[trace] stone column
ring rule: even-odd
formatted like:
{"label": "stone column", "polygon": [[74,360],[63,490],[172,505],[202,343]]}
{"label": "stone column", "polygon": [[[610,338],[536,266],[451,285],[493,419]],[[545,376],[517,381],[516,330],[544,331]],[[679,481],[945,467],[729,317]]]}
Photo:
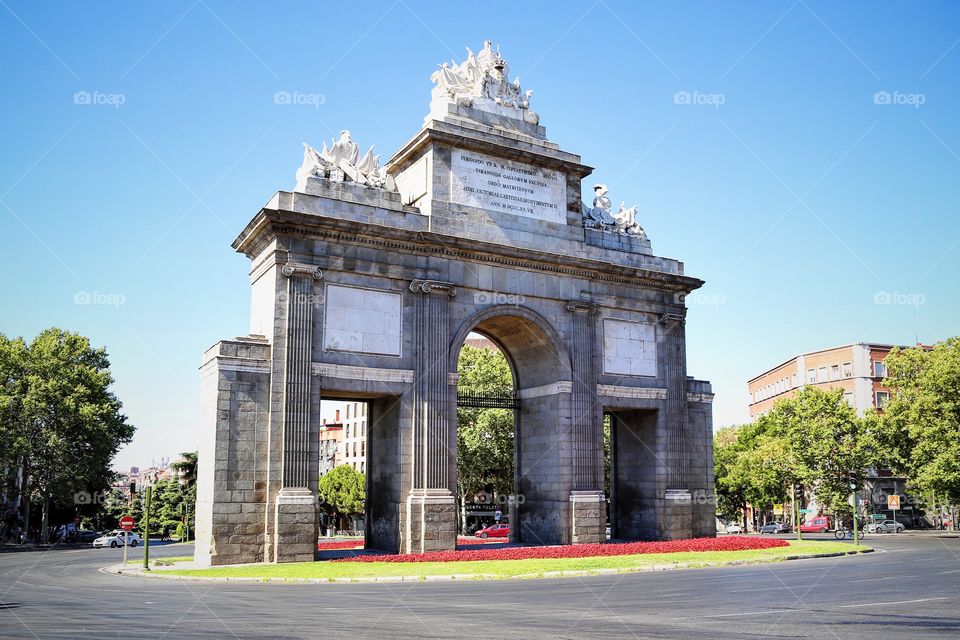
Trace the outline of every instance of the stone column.
{"label": "stone column", "polygon": [[412,478],[406,505],[403,550],[408,553],[454,549],[456,542],[456,508],[450,473],[454,451],[455,424],[451,424],[451,389],[448,383],[449,317],[448,300],[456,294],[456,288],[450,283],[428,280],[414,280],[408,288],[416,294],[415,357],[415,379],[413,391]]}
{"label": "stone column", "polygon": [[664,539],[690,538],[693,527],[691,494],[689,490],[689,454],[686,435],[688,424],[687,380],[685,350],[685,318],[682,314],[666,313],[661,316],[660,322],[665,334],[661,343],[665,346],[664,360],[667,392],[666,407],[666,445],[665,458],[669,463],[663,500],[661,534]]}
{"label": "stone column", "polygon": [[312,338],[315,305],[314,282],[322,278],[321,270],[311,266],[288,263],[282,267],[281,273],[287,277],[285,349],[283,374],[282,488],[276,496],[274,526],[274,562],[310,561],[314,559],[319,530],[318,523],[317,486],[311,486],[311,464],[318,464],[311,455],[310,425]]}
{"label": "stone column", "polygon": [[596,304],[580,301],[572,301],[565,306],[572,314],[571,348],[572,368],[572,384],[571,397],[572,461],[574,472],[574,486],[570,496],[571,529],[570,538],[571,543],[596,543],[604,540],[606,514],[603,481],[602,413],[596,397],[596,379],[594,369]]}

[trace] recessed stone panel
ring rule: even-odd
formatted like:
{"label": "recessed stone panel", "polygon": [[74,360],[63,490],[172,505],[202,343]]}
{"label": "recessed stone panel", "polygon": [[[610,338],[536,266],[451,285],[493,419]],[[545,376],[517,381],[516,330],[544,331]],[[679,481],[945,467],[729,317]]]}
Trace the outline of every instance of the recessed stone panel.
{"label": "recessed stone panel", "polygon": [[398,293],[338,285],[328,285],[326,289],[323,344],[325,350],[344,351],[368,354],[401,356],[402,295]]}
{"label": "recessed stone panel", "polygon": [[656,326],[651,323],[619,320],[607,318],[603,321],[604,365],[604,372],[610,374],[638,376],[657,376]]}

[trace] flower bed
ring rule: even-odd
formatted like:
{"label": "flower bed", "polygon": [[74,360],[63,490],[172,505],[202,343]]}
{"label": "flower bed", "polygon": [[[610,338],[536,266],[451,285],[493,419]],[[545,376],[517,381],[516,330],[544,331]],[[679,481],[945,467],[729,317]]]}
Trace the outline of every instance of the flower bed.
{"label": "flower bed", "polygon": [[754,538],[734,536],[728,536],[721,538],[701,538],[671,541],[587,544],[541,547],[521,547],[432,552],[419,554],[377,555],[365,555],[335,560],[331,562],[391,562],[395,563],[538,559],[555,558],[579,558],[597,556],[611,556],[664,553],[755,550],[789,546],[786,540],[771,538]]}
{"label": "flower bed", "polygon": [[364,541],[361,537],[357,539],[345,540],[339,540],[319,542],[317,546],[318,551],[323,551],[347,549],[362,549],[364,546]]}

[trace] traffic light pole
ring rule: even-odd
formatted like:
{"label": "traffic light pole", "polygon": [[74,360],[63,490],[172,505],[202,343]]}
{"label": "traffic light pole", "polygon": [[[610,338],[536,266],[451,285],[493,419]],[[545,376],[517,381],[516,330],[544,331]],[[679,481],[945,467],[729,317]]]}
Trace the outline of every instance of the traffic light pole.
{"label": "traffic light pole", "polygon": [[152,487],[148,486],[145,489],[144,512],[143,510],[144,520],[144,554],[143,567],[144,571],[150,571],[149,564],[149,539],[150,517],[150,509],[151,503]]}
{"label": "traffic light pole", "polygon": [[801,485],[795,483],[794,490],[794,497],[796,528],[797,540],[802,542],[802,521],[801,506],[803,494]]}

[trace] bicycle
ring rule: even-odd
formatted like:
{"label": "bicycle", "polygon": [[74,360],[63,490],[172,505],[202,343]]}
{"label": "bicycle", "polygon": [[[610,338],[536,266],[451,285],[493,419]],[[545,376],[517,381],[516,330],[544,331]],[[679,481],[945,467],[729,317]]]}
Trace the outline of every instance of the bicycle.
{"label": "bicycle", "polygon": [[[837,540],[842,540],[846,538],[853,539],[853,530],[845,528],[838,528],[835,532],[835,536]],[[863,539],[864,535],[863,529],[858,529],[857,536],[858,540]]]}

